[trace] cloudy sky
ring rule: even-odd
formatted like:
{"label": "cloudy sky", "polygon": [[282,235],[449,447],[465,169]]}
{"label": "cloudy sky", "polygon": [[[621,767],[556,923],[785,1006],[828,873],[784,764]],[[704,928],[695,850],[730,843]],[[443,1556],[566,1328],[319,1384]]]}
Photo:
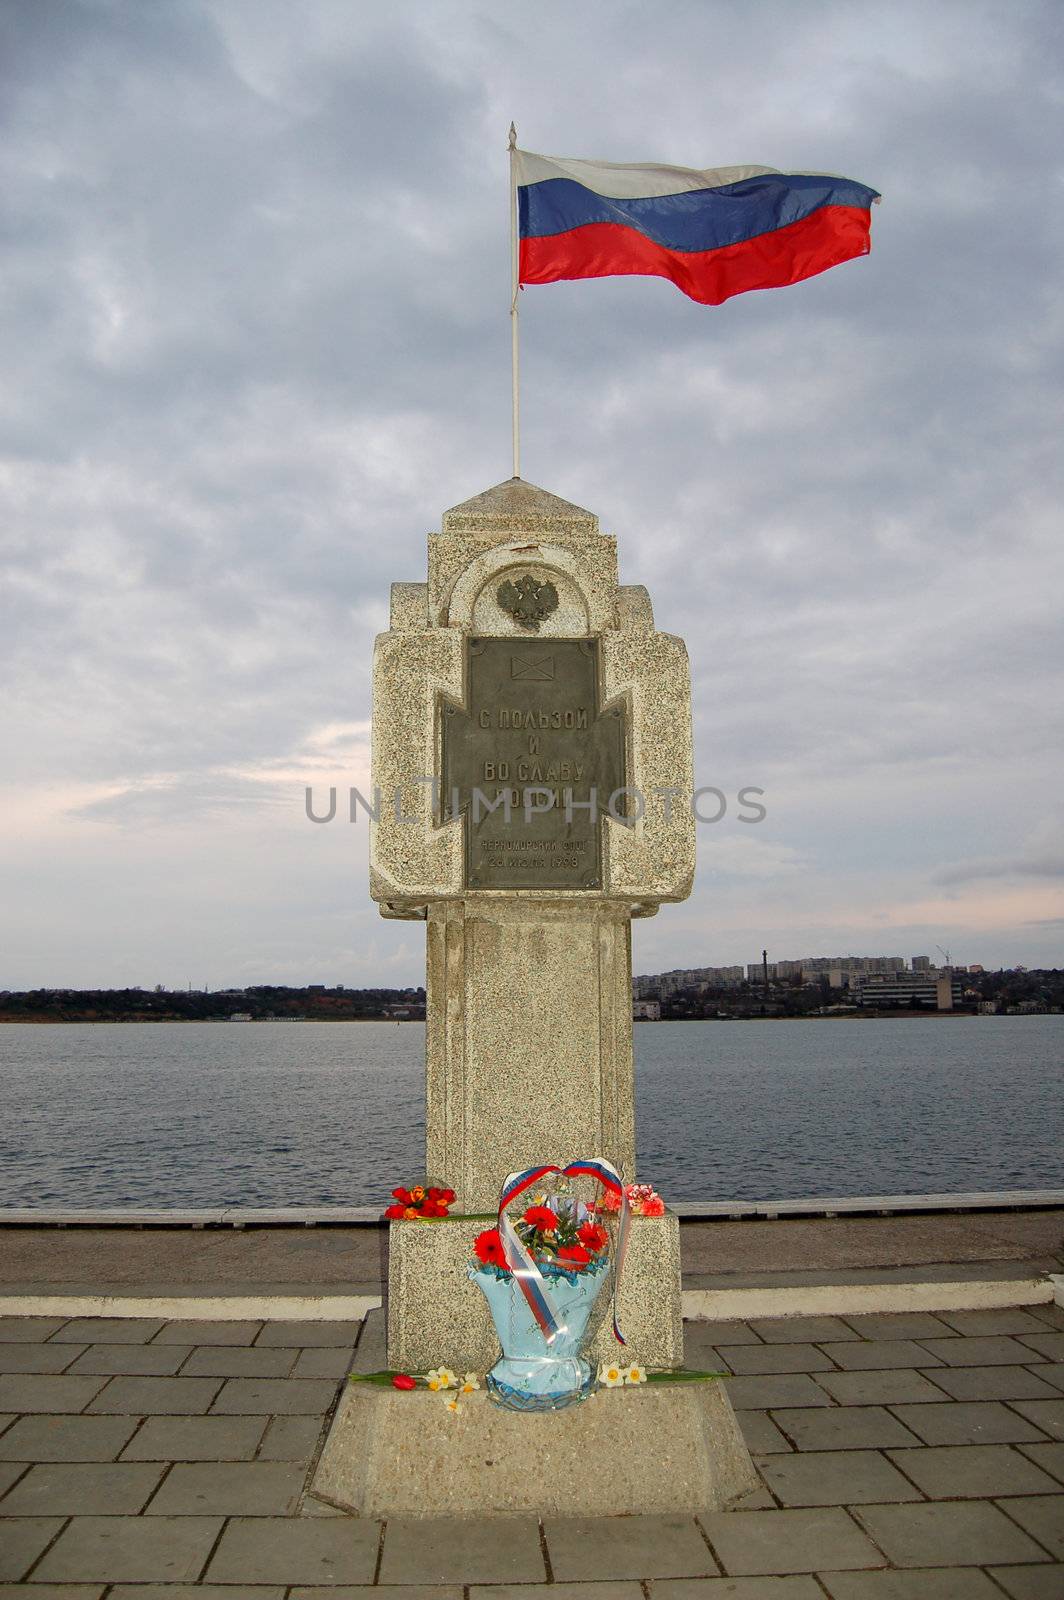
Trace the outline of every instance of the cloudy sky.
{"label": "cloudy sky", "polygon": [[509,475],[507,124],[530,150],[590,158],[838,171],[881,189],[871,256],[794,287],[700,308],[662,280],[632,278],[531,288],[522,295],[525,476],[593,510],[619,538],[623,579],[651,587],[659,626],[686,637],[692,655],[699,782],[765,789],[766,821],[702,827],[694,897],[636,928],[636,970],[809,954],[951,952],[958,962],[1064,965],[1060,460],[1062,19],[1057,2],[746,0],[501,4],[496,0],[7,0],[0,15],[1,372],[0,986],[422,981],[423,929],[379,920],[366,892],[366,828],[306,822],[304,785],[367,783],[371,638],[387,624],[388,583],[424,577],[424,538],[445,509]]}

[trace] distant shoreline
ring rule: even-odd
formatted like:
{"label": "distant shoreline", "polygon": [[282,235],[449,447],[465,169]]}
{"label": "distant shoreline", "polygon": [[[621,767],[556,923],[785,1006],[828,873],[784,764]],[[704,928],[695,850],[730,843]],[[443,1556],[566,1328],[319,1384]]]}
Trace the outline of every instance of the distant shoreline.
{"label": "distant shoreline", "polygon": [[[172,1017],[132,1016],[96,1017],[80,1016],[58,1017],[0,1015],[0,1024],[45,1026],[94,1025],[231,1025],[231,1017]],[[243,1024],[259,1024],[323,1022],[333,1024],[356,1023],[383,1023],[399,1025],[410,1022],[424,1022],[424,1018],[398,1018],[385,1016],[295,1017],[245,1018]]]}
{"label": "distant shoreline", "polygon": [[[749,1023],[864,1022],[876,1020],[922,1019],[945,1020],[984,1020],[979,1013],[966,1010],[935,1011],[928,1009],[899,1008],[895,1010],[870,1010],[822,1016],[810,1013],[787,1016],[680,1017],[655,1019],[637,1017],[632,1024],[656,1026],[663,1022],[685,1024]],[[126,1017],[75,1017],[8,1016],[0,1015],[0,1024],[65,1027],[73,1025],[111,1026],[162,1025],[233,1025],[229,1017],[198,1018],[134,1016]],[[236,1026],[247,1025],[324,1023],[331,1025],[378,1023],[390,1025],[425,1024],[424,1018],[364,1017],[324,1017],[280,1017],[251,1019]],[[1024,1014],[1014,1014],[1006,1020],[1023,1020]],[[1028,1013],[1025,1015],[1052,1015],[1061,1013]]]}

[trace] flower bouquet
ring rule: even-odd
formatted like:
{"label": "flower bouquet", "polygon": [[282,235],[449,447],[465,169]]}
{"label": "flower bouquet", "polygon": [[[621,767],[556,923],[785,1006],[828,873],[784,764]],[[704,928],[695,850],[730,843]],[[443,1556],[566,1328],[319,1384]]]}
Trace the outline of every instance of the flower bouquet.
{"label": "flower bouquet", "polygon": [[[632,1214],[645,1216],[660,1217],[665,1215],[666,1209],[663,1199],[650,1184],[630,1184],[625,1186],[624,1193]],[[621,1202],[619,1197],[608,1190],[601,1201],[603,1211],[619,1211]]]}
{"label": "flower bouquet", "polygon": [[456,1200],[455,1192],[450,1188],[418,1184],[408,1188],[400,1186],[391,1191],[395,1202],[384,1210],[384,1218],[391,1220],[437,1219],[449,1216],[449,1206]]}
{"label": "flower bouquet", "polygon": [[[506,1214],[506,1205],[557,1167],[542,1167],[509,1176],[500,1196],[499,1224],[476,1237],[469,1275],[485,1295],[504,1354],[487,1375],[488,1395],[498,1403],[521,1410],[555,1410],[587,1397],[595,1388],[595,1375],[581,1354],[598,1294],[610,1276],[610,1233],[594,1207],[568,1192],[539,1193],[515,1223]],[[605,1184],[615,1182],[622,1215],[622,1239],[628,1214],[619,1179],[609,1163],[599,1160],[572,1163],[562,1176],[584,1172]]]}

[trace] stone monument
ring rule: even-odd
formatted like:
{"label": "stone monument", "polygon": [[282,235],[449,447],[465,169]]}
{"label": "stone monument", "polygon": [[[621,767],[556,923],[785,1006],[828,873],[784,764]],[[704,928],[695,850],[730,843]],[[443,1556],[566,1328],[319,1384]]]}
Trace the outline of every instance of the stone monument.
{"label": "stone monument", "polygon": [[[440,1364],[485,1372],[499,1350],[484,1299],[465,1273],[475,1236],[487,1226],[508,1172],[598,1154],[635,1182],[630,921],[689,895],[695,866],[689,670],[683,641],[656,631],[647,590],[618,584],[616,544],[591,513],[515,477],[454,508],[428,542],[428,582],[393,584],[390,629],[377,640],[374,675],[371,892],[386,917],[424,920],[427,926],[426,1173],[427,1181],[452,1187],[459,1198],[447,1221],[392,1223],[389,1250],[387,1359],[390,1368],[421,1372]],[[752,1468],[720,1385],[676,1385],[606,1396],[557,1416],[532,1418],[500,1413],[478,1395],[467,1470],[479,1475],[477,1512],[558,1507],[514,1501],[515,1486],[485,1487],[482,1472],[533,1437],[554,1441],[554,1479],[563,1484],[566,1449],[575,1484],[586,1433],[612,1409],[614,1429],[664,1430],[678,1451],[654,1492],[645,1482],[637,1506],[610,1501],[601,1510],[724,1505],[751,1486]],[[620,1353],[607,1318],[590,1354],[670,1370],[683,1364],[678,1222],[669,1214],[634,1218],[619,1294],[619,1316],[628,1344]],[[436,1397],[356,1393],[344,1400],[314,1491],[370,1514],[401,1508],[384,1470],[366,1479],[364,1431]],[[427,1416],[420,1450],[440,1423]]]}

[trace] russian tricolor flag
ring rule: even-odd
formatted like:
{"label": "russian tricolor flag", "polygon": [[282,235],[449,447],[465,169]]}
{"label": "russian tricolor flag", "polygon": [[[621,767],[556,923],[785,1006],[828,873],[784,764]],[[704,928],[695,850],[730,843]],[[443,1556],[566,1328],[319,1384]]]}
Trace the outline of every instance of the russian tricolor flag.
{"label": "russian tricolor flag", "polygon": [[870,207],[879,197],[878,192],[853,180],[826,174],[784,173],[756,166],[701,170],[658,165],[633,165],[554,158],[514,149],[520,237],[519,278],[521,285],[622,274],[655,275],[668,278],[693,300],[716,305],[742,292],[789,285],[870,251]]}

